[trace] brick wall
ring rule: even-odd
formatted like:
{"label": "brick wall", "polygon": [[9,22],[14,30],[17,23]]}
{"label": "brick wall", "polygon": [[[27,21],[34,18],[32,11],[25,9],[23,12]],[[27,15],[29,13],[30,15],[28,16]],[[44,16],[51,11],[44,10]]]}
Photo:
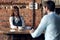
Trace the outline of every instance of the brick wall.
{"label": "brick wall", "polygon": [[[1,5],[0,8],[0,28],[1,26],[8,27],[9,27],[9,19],[11,12],[12,14],[12,9],[7,6],[14,6],[12,5],[6,5],[6,3],[11,3],[9,2],[13,3],[26,3],[27,4],[26,7],[29,7],[29,3],[33,1],[29,0],[23,0],[25,1],[21,0],[12,0],[14,1],[10,0],[11,1],[7,0],[8,1],[4,0],[2,1],[0,0],[0,3],[5,3]],[[32,9],[27,8],[23,8],[21,9],[20,10],[20,15],[24,17],[25,25],[27,25],[32,26],[33,20],[33,13]],[[42,16],[41,11],[40,9],[37,9],[35,13],[36,14],[35,17],[35,26],[39,26],[38,25]],[[40,0],[36,0],[36,2],[40,4],[41,1]],[[16,5],[19,7],[21,5]],[[16,1],[17,2],[15,2],[15,1]]]}

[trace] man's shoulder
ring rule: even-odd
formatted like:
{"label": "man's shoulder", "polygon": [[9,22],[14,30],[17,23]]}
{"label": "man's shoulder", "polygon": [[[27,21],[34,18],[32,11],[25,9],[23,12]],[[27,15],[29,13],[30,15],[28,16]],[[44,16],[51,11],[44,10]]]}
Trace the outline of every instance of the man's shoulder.
{"label": "man's shoulder", "polygon": [[44,20],[48,20],[50,18],[49,15],[44,15],[42,19]]}
{"label": "man's shoulder", "polygon": [[44,17],[48,17],[48,18],[54,14],[46,14],[48,15],[44,15]]}
{"label": "man's shoulder", "polygon": [[46,18],[50,16],[49,15],[45,15],[42,17]]}

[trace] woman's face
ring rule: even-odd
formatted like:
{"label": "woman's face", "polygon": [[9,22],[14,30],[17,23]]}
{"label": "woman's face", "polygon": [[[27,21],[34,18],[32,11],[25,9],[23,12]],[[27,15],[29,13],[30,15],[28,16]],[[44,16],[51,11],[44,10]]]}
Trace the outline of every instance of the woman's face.
{"label": "woman's face", "polygon": [[13,12],[15,16],[18,16],[18,10],[17,9],[13,9]]}

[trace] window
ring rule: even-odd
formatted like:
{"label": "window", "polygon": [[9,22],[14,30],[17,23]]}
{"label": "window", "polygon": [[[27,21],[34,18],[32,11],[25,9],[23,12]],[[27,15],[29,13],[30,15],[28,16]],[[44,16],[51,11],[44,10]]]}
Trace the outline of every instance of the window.
{"label": "window", "polygon": [[[51,0],[55,2],[55,5],[60,5],[60,0]],[[47,0],[42,0],[42,2],[45,1],[49,1]]]}
{"label": "window", "polygon": [[60,5],[60,0],[51,0],[55,2],[55,5]]}

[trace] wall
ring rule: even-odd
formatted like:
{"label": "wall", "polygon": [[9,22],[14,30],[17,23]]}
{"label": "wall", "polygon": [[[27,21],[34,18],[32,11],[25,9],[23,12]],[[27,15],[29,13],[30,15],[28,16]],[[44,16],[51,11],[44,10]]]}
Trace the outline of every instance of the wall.
{"label": "wall", "polygon": [[[32,0],[0,0],[0,30],[1,28],[8,28],[10,24],[9,24],[9,18],[12,12],[12,8],[10,7],[15,6],[15,5],[19,7],[20,15],[23,16],[25,23],[26,26],[31,26],[32,27],[33,24],[33,10],[32,9],[29,9],[29,3],[31,3],[32,2]],[[34,26],[36,28],[40,22],[42,16],[41,9],[37,9],[35,10],[35,26]],[[22,4],[21,3],[23,3],[26,4],[26,8],[21,8],[22,7]],[[36,3],[40,4],[41,3],[41,0],[35,0]],[[5,36],[2,36],[4,38]],[[1,40],[4,40],[1,38]],[[20,9],[21,8],[21,9]]]}
{"label": "wall", "polygon": [[[29,3],[32,2],[31,0],[25,0],[23,1],[23,0],[14,0],[12,1],[12,0],[9,1],[9,0],[6,1],[6,0],[4,0],[2,1],[0,0],[1,6],[0,6],[0,27],[2,26],[3,27],[4,26],[4,27],[9,27],[9,18],[12,12],[11,6],[15,6],[17,4],[18,7],[20,8],[21,7],[21,5],[19,5],[20,3],[25,3],[26,4],[26,8],[21,8],[21,9],[19,9],[20,10],[20,15],[24,17],[25,25],[32,26],[33,25],[33,10],[32,9],[29,9]],[[35,10],[35,14],[37,14],[35,15],[35,27],[37,27],[40,21],[41,18],[42,17],[42,14],[41,14],[41,9],[37,9]],[[35,0],[39,5],[41,1],[40,0]],[[13,3],[16,3],[16,4]],[[13,4],[13,5],[10,5]],[[15,1],[17,1],[15,2]],[[10,4],[10,3],[12,3]],[[8,3],[8,4],[7,3]]]}

